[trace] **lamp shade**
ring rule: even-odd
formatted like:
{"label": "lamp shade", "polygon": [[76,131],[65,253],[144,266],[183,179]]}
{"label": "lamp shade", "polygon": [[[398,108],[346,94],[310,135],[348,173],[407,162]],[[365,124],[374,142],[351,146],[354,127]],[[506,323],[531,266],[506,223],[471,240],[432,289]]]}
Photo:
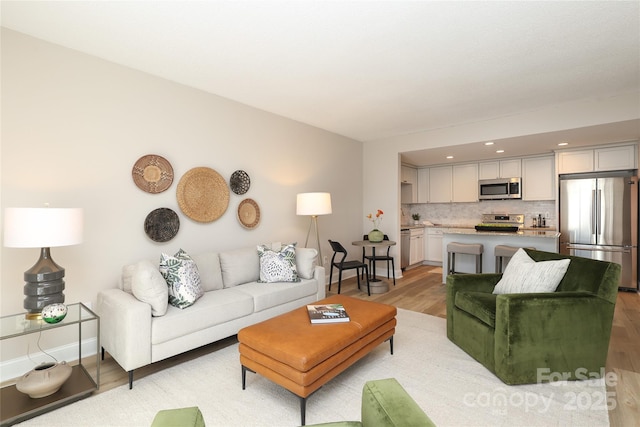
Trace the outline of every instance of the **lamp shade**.
{"label": "lamp shade", "polygon": [[83,236],[83,209],[77,208],[6,208],[4,218],[4,246],[19,248],[44,248],[74,245],[82,242]]}
{"label": "lamp shade", "polygon": [[297,209],[296,214],[299,215],[312,215],[310,216],[332,214],[331,196],[330,193],[324,192],[314,192],[312,193],[301,193],[297,194]]}

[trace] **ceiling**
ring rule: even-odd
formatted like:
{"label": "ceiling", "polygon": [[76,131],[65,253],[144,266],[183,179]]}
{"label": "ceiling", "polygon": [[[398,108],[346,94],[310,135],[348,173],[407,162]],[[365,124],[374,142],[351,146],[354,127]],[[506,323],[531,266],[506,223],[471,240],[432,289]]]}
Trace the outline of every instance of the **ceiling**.
{"label": "ceiling", "polygon": [[[640,93],[640,1],[570,2],[303,1],[1,1],[0,8],[2,26],[70,48],[365,142],[520,114],[571,101],[603,98],[631,92]],[[509,146],[509,156],[546,153],[562,140],[569,140],[575,145],[639,139],[640,120],[529,139],[494,141]],[[403,160],[419,166],[442,162],[440,158],[453,153],[455,161],[496,157],[481,143],[455,148],[403,154]]]}

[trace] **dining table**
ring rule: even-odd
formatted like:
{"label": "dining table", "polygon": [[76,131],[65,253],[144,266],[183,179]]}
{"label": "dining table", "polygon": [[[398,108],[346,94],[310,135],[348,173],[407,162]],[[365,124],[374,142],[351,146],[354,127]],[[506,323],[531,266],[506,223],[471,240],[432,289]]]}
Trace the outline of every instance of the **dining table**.
{"label": "dining table", "polygon": [[[388,292],[389,286],[386,280],[382,280],[376,276],[375,262],[373,265],[369,280],[370,284],[370,292],[373,294],[379,294]],[[397,245],[395,241],[388,240],[384,240],[380,242],[373,242],[369,240],[361,240],[357,241],[353,241],[351,245],[368,248],[371,248],[373,257],[375,258],[377,248],[382,248],[383,250],[391,246]]]}

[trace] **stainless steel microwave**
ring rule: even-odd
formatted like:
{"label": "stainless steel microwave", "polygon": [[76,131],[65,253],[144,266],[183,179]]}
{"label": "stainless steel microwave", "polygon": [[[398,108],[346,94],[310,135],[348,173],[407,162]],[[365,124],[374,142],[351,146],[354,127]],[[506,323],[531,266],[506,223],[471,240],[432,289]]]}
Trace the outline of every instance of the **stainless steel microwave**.
{"label": "stainless steel microwave", "polygon": [[513,178],[501,178],[495,179],[479,180],[479,199],[482,200],[522,199],[522,191],[521,178],[517,177]]}

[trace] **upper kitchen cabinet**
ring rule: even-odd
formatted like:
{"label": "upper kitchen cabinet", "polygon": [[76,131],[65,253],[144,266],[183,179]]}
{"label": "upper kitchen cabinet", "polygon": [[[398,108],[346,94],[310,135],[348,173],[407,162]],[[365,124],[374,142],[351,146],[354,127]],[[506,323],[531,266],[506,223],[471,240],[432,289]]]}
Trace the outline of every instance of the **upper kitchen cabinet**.
{"label": "upper kitchen cabinet", "polygon": [[417,170],[418,181],[417,190],[418,194],[417,195],[417,203],[429,203],[429,168],[421,168]]}
{"label": "upper kitchen cabinet", "polygon": [[477,162],[472,164],[458,165],[452,166],[452,173],[453,177],[452,184],[453,189],[452,196],[452,202],[478,202],[478,166]]}
{"label": "upper kitchen cabinet", "polygon": [[555,160],[553,156],[547,156],[543,157],[534,157],[522,159],[522,172],[523,200],[533,201],[536,200],[555,200],[555,179],[554,166]]}
{"label": "upper kitchen cabinet", "polygon": [[521,159],[510,159],[506,160],[484,162],[478,163],[478,179],[489,179],[504,178],[521,177]]}
{"label": "upper kitchen cabinet", "polygon": [[417,189],[418,185],[417,180],[417,170],[414,168],[402,165],[401,168],[401,203],[417,203]]}
{"label": "upper kitchen cabinet", "polygon": [[452,166],[441,166],[439,167],[433,167],[429,168],[429,203],[448,203],[452,201]]}
{"label": "upper kitchen cabinet", "polygon": [[558,174],[590,172],[621,170],[636,169],[637,165],[636,144],[631,145],[626,145],[585,150],[574,150],[558,152]]}

